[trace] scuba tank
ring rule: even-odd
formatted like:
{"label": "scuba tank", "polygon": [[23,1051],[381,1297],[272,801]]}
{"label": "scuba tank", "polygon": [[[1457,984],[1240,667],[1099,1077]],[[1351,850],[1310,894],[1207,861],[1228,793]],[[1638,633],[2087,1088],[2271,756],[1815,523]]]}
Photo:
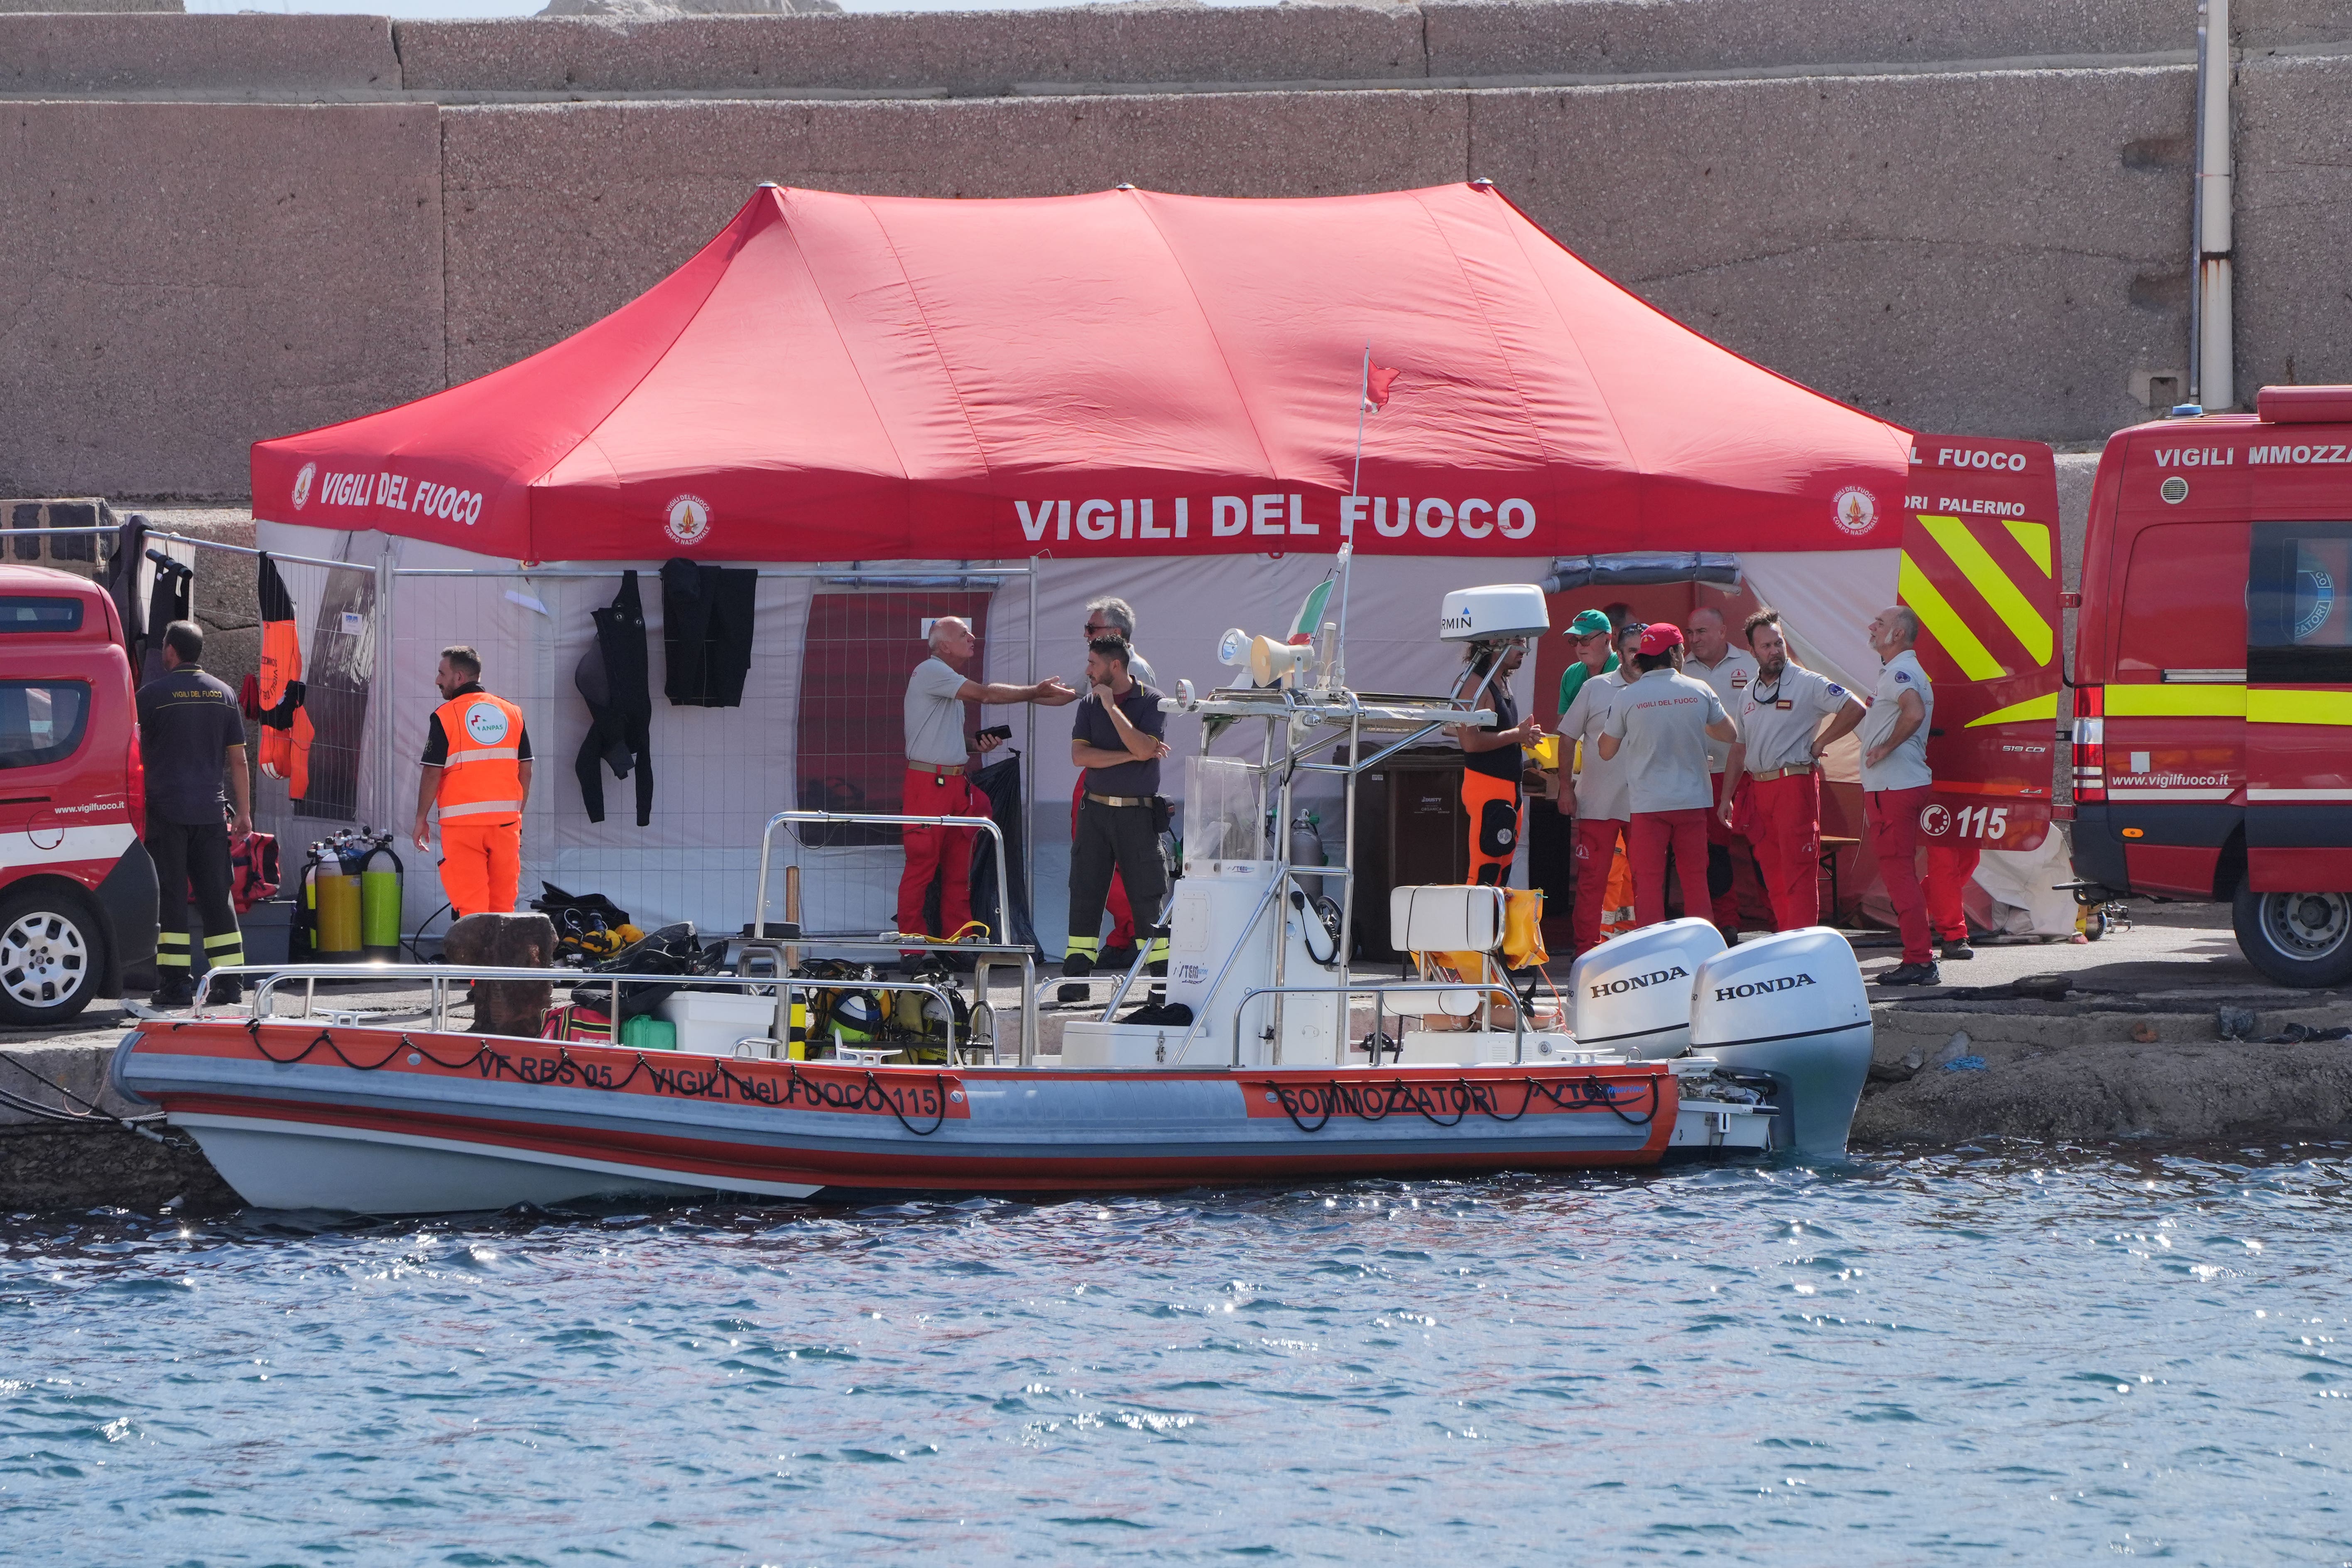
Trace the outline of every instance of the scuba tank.
{"label": "scuba tank", "polygon": [[[362,852],[357,860],[360,909],[360,942],[362,956],[367,961],[394,963],[400,959],[404,868],[392,847],[393,836],[387,832],[362,841]],[[379,858],[389,863],[388,868],[379,865]]]}
{"label": "scuba tank", "polygon": [[333,839],[313,846],[314,866],[310,881],[313,956],[321,963],[357,962],[361,955],[361,887],[359,878],[360,851],[347,833],[339,833]]}

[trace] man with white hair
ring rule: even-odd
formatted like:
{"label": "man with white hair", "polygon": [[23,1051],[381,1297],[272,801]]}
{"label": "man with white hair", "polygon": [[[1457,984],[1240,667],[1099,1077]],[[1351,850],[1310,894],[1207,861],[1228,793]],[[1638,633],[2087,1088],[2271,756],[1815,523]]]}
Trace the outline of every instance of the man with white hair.
{"label": "man with white hair", "polygon": [[[967,704],[1036,703],[1055,707],[1076,700],[1076,691],[1055,677],[1029,686],[979,682],[963,674],[979,645],[970,624],[957,616],[935,620],[929,637],[930,654],[912,673],[903,703],[907,763],[902,811],[908,816],[986,816],[965,774],[971,755],[994,750],[1000,736],[967,737]],[[898,896],[897,928],[900,933],[953,937],[971,919],[969,879],[974,829],[909,826],[903,830],[905,863]],[[924,918],[926,896],[935,875],[941,887],[939,930],[929,930]]]}
{"label": "man with white hair", "polygon": [[1933,689],[1915,652],[1920,624],[1911,609],[1897,605],[1882,611],[1866,628],[1871,645],[1883,662],[1874,699],[1859,724],[1866,828],[1902,935],[1902,963],[1876,978],[1876,984],[1932,985],[1941,983],[1916,858],[1920,813],[1932,796],[1932,775],[1924,753],[1932,719]]}

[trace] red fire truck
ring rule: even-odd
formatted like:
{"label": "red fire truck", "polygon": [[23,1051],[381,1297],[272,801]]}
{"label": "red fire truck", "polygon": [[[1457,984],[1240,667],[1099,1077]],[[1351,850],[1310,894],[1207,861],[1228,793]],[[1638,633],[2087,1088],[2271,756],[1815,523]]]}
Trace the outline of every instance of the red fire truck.
{"label": "red fire truck", "polygon": [[153,866],[136,834],[143,814],[143,773],[138,746],[133,681],[119,616],[106,592],[83,578],[37,566],[0,565],[0,1021],[20,1025],[56,1023],[75,1016],[97,994],[120,994],[124,970],[147,967],[154,953],[157,884]]}
{"label": "red fire truck", "polygon": [[2083,880],[2113,892],[2231,901],[2239,944],[2262,972],[2286,984],[2329,986],[2352,979],[2352,386],[2265,387],[2252,414],[2181,417],[2126,429],[2110,438],[2097,472],[2088,523],[2073,665],[2074,866]]}

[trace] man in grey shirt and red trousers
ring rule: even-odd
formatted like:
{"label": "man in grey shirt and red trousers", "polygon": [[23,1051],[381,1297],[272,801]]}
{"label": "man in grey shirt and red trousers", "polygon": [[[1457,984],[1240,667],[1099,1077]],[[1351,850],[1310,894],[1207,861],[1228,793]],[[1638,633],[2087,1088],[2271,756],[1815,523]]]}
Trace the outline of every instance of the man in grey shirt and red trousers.
{"label": "man in grey shirt and red trousers", "polygon": [[[1076,700],[1071,689],[1055,677],[1029,687],[980,682],[967,678],[958,667],[969,663],[979,646],[971,627],[961,617],[947,616],[936,620],[929,634],[930,656],[912,673],[904,700],[907,767],[902,795],[904,815],[982,817],[990,815],[973,793],[965,771],[971,752],[991,752],[1001,741],[992,735],[968,742],[964,703],[1061,705]],[[952,937],[971,921],[970,875],[975,827],[908,826],[903,831],[905,859],[898,897],[896,921],[898,933]],[[929,931],[925,919],[926,896],[935,876],[940,884],[940,931]]]}
{"label": "man in grey shirt and red trousers", "polygon": [[1603,760],[1622,760],[1630,796],[1629,857],[1633,862],[1638,922],[1644,927],[1664,920],[1666,867],[1670,851],[1682,886],[1685,917],[1706,918],[1710,910],[1706,829],[1716,795],[1707,767],[1709,741],[1736,741],[1738,731],[1711,687],[1681,672],[1682,632],[1663,621],[1647,626],[1639,646],[1633,679],[1614,698],[1597,748]]}

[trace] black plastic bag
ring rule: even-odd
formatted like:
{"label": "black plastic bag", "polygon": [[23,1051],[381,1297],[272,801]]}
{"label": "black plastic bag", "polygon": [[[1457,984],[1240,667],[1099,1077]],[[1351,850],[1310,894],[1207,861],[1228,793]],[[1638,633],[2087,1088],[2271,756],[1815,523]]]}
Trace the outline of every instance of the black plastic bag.
{"label": "black plastic bag", "polygon": [[[1007,880],[1011,883],[1010,942],[1041,952],[1034,931],[1028,889],[1025,881],[1021,752],[1006,748],[1007,755],[981,768],[970,780],[974,789],[987,797],[990,816],[1003,835]],[[972,917],[988,924],[992,941],[1006,942],[1005,925],[1000,922],[994,845],[987,833],[976,833],[969,886]]]}
{"label": "black plastic bag", "polygon": [[[722,939],[705,947],[697,938],[695,927],[688,921],[663,927],[590,968],[588,973],[689,976],[719,973],[723,969],[726,943]],[[681,988],[681,984],[647,981],[621,984],[621,1018],[646,1015]],[[572,1003],[603,1012],[611,1009],[614,985],[587,979],[572,987]]]}

